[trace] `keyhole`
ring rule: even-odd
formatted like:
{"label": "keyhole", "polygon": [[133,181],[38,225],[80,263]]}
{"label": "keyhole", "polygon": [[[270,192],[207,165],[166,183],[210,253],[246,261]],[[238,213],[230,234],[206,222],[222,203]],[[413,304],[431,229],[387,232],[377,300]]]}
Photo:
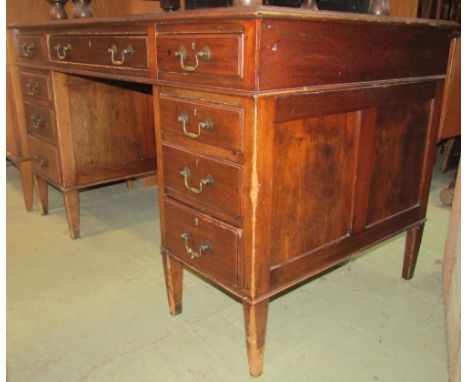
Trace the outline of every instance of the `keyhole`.
{"label": "keyhole", "polygon": [[199,159],[197,158],[195,162],[197,168],[198,166],[199,168]]}

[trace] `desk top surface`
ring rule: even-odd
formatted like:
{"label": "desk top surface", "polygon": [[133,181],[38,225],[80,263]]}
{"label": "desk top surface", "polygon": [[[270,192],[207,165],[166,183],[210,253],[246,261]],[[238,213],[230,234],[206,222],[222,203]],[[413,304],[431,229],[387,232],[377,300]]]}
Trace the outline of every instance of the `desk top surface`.
{"label": "desk top surface", "polygon": [[270,6],[246,6],[244,7],[214,8],[171,12],[164,12],[136,15],[118,16],[57,21],[49,21],[31,24],[10,24],[8,28],[41,28],[62,29],[68,27],[82,27],[99,25],[144,24],[155,22],[187,22],[199,20],[260,19],[279,18],[297,20],[319,21],[365,23],[407,26],[417,26],[459,30],[461,26],[454,22],[391,16],[379,16],[364,14],[323,11],[312,11],[304,9]]}

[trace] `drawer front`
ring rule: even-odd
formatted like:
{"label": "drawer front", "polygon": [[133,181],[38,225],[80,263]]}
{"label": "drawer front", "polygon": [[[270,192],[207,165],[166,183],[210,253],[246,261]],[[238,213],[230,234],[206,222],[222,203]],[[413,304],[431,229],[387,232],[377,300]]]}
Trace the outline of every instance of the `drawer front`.
{"label": "drawer front", "polygon": [[184,82],[199,82],[197,78],[205,83],[218,86],[220,80],[242,81],[244,76],[244,33],[214,33],[196,34],[188,33],[186,34],[161,34],[157,36],[157,66],[159,79],[166,79],[166,74],[173,74],[177,80]]}
{"label": "drawer front", "polygon": [[238,277],[239,263],[240,258],[239,254],[241,231],[210,217],[198,213],[187,207],[166,199],[164,203],[164,226],[163,247],[171,251],[174,255],[203,273],[229,285],[239,287]]}
{"label": "drawer front", "polygon": [[49,59],[54,62],[62,62],[84,64],[94,66],[99,66],[112,67],[118,69],[149,69],[147,53],[147,36],[114,36],[110,35],[102,36],[70,35],[50,35],[48,41]]}
{"label": "drawer front", "polygon": [[227,150],[237,157],[243,152],[243,132],[244,114],[242,108],[207,102],[175,97],[165,96],[161,96],[160,101],[160,107],[161,125],[164,138],[170,141],[172,134],[183,138],[184,144],[189,145],[195,141],[213,146],[212,150],[207,146],[206,151],[216,152],[219,147]]}
{"label": "drawer front", "polygon": [[18,60],[23,61],[43,61],[45,58],[42,35],[18,35],[16,39],[16,55]]}
{"label": "drawer front", "polygon": [[[223,213],[235,218],[239,218],[241,211],[240,199],[241,179],[241,168],[237,166],[190,152],[175,148],[171,146],[163,145],[163,174],[166,193],[175,198],[205,211],[214,212],[217,216],[222,218]],[[216,214],[217,210],[222,214]]]}
{"label": "drawer front", "polygon": [[52,93],[49,75],[45,73],[41,73],[37,72],[33,73],[27,72],[21,72],[20,78],[23,94],[24,99],[35,102],[38,102],[42,104],[49,105],[52,100]]}
{"label": "drawer front", "polygon": [[25,106],[26,122],[29,135],[30,134],[50,141],[55,143],[56,137],[56,131],[53,113],[49,108],[44,107],[25,102]]}
{"label": "drawer front", "polygon": [[33,170],[51,180],[56,183],[59,183],[60,175],[59,163],[57,150],[54,146],[32,136],[29,136],[30,153],[32,161]]}

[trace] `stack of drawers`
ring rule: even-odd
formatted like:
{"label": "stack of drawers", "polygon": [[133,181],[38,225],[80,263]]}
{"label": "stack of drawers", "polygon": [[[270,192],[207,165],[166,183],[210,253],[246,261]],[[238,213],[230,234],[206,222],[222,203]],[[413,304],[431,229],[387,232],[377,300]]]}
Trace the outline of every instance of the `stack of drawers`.
{"label": "stack of drawers", "polygon": [[[253,87],[253,73],[250,62],[244,59],[253,50],[251,22],[227,22],[221,30],[218,23],[185,25],[182,33],[177,25],[157,25],[157,77],[172,84],[160,88],[156,112],[159,116],[159,162],[162,167],[160,181],[164,188],[161,198],[162,240],[163,249],[182,262],[217,283],[231,290],[241,291],[244,287],[243,277],[244,227],[246,205],[249,192],[250,163],[248,146],[252,140],[250,134],[253,121],[253,98],[225,94],[222,89],[247,89]],[[202,91],[188,89],[193,83],[208,86],[210,90]]]}
{"label": "stack of drawers", "polygon": [[166,89],[161,94],[160,99],[164,188],[164,246],[180,260],[194,267],[202,273],[225,285],[236,288],[241,287],[239,264],[240,258],[242,230],[242,210],[243,136],[244,110],[240,103],[229,105],[222,103],[210,94],[179,92]]}
{"label": "stack of drawers", "polygon": [[[110,182],[154,175],[156,169],[154,127],[151,90],[149,85],[131,84],[125,81],[130,77],[140,79],[149,76],[147,27],[135,27],[125,32],[110,34],[104,31],[98,36],[92,31],[86,29],[79,34],[53,33],[43,30],[14,33],[17,61],[19,69],[17,81],[23,96],[20,104],[24,111],[24,122],[41,213],[46,214],[48,202],[48,185],[52,184],[63,192],[71,238],[80,237],[80,218],[79,191],[84,188]],[[117,79],[95,80],[92,75],[110,74]]]}
{"label": "stack of drawers", "polygon": [[[22,68],[20,71],[20,80],[23,96],[26,122],[30,152],[34,173],[38,174],[54,184],[59,184],[61,180],[59,161],[59,155],[57,143],[57,132],[53,104],[53,93],[50,75],[50,72],[36,69]],[[44,60],[45,54],[41,35],[28,35],[24,36],[19,36],[17,41],[18,45],[17,54],[18,60],[31,62]]]}

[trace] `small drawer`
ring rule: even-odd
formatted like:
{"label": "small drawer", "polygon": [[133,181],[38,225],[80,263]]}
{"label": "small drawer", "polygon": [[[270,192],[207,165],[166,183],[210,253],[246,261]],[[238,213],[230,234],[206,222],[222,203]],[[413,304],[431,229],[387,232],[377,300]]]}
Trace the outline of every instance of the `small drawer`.
{"label": "small drawer", "polygon": [[22,61],[24,60],[29,61],[27,60],[43,61],[45,58],[43,43],[42,35],[18,35],[16,39],[16,53],[18,60]]}
{"label": "small drawer", "polygon": [[164,203],[164,235],[162,241],[162,246],[184,262],[188,263],[201,272],[233,287],[240,287],[239,276],[239,271],[241,231],[208,216],[199,213],[187,207],[166,199]]}
{"label": "small drawer", "polygon": [[44,176],[54,182],[59,184],[60,174],[59,163],[57,150],[54,146],[32,136],[29,136],[30,155],[31,155],[33,170],[38,173]]}
{"label": "small drawer", "polygon": [[25,102],[25,109],[27,129],[29,134],[42,138],[55,143],[56,137],[56,132],[54,119],[53,112],[48,108],[40,106]]}
{"label": "small drawer", "polygon": [[241,214],[241,200],[240,196],[241,182],[241,167],[177,148],[163,144],[163,174],[166,193],[174,198],[189,204],[207,212],[212,213],[223,219],[225,213],[233,218],[239,218]]}
{"label": "small drawer", "polygon": [[45,105],[49,105],[52,100],[52,92],[50,83],[50,79],[49,75],[45,72],[20,72],[20,78],[23,94],[24,99],[39,103]]}
{"label": "small drawer", "polygon": [[[183,82],[199,79],[209,85],[220,86],[219,80],[242,81],[244,76],[244,33],[214,33],[196,34],[188,33],[186,34],[161,34],[157,36],[157,66],[159,79],[177,79]],[[171,74],[176,76],[170,78]]]}
{"label": "small drawer", "polygon": [[119,36],[121,35],[103,35],[99,36],[75,35],[50,35],[48,41],[48,48],[50,61],[82,64],[92,66],[112,67],[118,69],[149,69],[147,53],[147,36],[131,35]]}
{"label": "small drawer", "polygon": [[242,108],[220,104],[183,98],[160,95],[160,107],[161,125],[164,140],[170,140],[174,134],[182,138],[183,145],[190,145],[197,141],[211,146],[203,146],[205,151],[219,155],[219,148],[229,151],[233,157],[240,157],[243,151],[243,133],[244,113]]}

